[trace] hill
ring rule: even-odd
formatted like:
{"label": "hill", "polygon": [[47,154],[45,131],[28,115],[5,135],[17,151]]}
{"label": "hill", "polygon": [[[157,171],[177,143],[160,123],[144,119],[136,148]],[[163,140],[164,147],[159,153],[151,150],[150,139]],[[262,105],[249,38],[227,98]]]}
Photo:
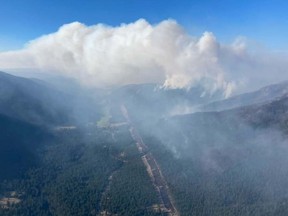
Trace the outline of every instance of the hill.
{"label": "hill", "polygon": [[270,102],[287,94],[288,92],[288,80],[283,82],[267,86],[264,87],[256,91],[242,94],[223,100],[217,101],[203,105],[200,110],[205,111],[218,111],[236,108],[238,107],[251,105],[254,104],[258,104]]}

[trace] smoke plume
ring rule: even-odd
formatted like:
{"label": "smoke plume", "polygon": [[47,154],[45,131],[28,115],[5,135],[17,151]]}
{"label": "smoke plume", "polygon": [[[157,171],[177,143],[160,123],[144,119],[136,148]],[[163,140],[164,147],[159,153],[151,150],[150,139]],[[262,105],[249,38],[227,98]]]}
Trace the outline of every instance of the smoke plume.
{"label": "smoke plume", "polygon": [[113,27],[101,24],[89,26],[76,22],[64,25],[56,32],[41,37],[29,42],[24,49],[0,53],[0,69],[8,71],[17,68],[23,69],[27,68],[44,72],[63,74],[78,79],[86,84],[99,87],[103,87],[136,83],[159,83],[168,88],[189,88],[197,84],[203,85],[209,94],[217,90],[223,90],[225,97],[236,91],[240,92],[245,88],[256,88],[267,83],[276,82],[287,77],[287,64],[284,57],[280,57],[268,52],[264,53],[247,48],[246,40],[238,39],[230,45],[220,44],[211,32],[206,32],[199,38],[189,35],[175,20],[166,20],[156,25],[151,25],[142,18],[134,23],[121,25],[117,27]]}

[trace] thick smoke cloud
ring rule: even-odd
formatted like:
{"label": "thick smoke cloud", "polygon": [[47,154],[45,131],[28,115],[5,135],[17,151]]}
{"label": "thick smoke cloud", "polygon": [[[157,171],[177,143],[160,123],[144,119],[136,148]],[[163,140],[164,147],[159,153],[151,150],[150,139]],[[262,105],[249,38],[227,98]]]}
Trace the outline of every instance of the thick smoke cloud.
{"label": "thick smoke cloud", "polygon": [[64,25],[56,32],[29,42],[23,50],[0,53],[0,69],[4,70],[21,69],[30,69],[53,73],[60,73],[78,79],[87,84],[99,87],[138,83],[158,82],[169,88],[189,88],[200,83],[207,89],[207,93],[212,93],[217,90],[223,90],[225,96],[229,96],[235,90],[239,92],[248,87],[256,87],[280,80],[287,77],[285,59],[268,53],[250,51],[244,41],[239,39],[230,45],[220,44],[212,33],[206,32],[199,38],[190,36],[179,24],[172,20],[167,20],[153,26],[141,18],[134,23],[113,27],[100,24],[92,26],[86,26],[78,22]]}

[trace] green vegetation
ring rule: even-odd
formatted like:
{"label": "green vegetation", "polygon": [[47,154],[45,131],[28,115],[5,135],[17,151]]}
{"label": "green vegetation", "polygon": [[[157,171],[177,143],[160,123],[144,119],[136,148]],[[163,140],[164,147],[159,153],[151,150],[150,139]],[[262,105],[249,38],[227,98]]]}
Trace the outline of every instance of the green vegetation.
{"label": "green vegetation", "polygon": [[52,138],[43,128],[35,126],[31,124],[27,123],[2,115],[0,115],[0,149],[0,181],[6,179],[11,179],[21,175],[26,171],[32,167],[38,166],[39,162],[39,158],[36,151],[37,147],[40,143],[48,142]]}
{"label": "green vegetation", "polygon": [[[139,153],[131,136],[127,125],[119,107],[124,103],[128,109],[131,120],[141,135],[148,148],[144,153],[151,152],[160,166],[178,211],[184,216],[284,216],[288,215],[288,150],[287,145],[288,123],[288,98],[284,97],[271,102],[222,112],[211,112],[162,118],[177,100],[166,103],[168,98],[188,98],[185,92],[164,92],[153,85],[146,85],[141,88],[130,86],[114,93],[103,102],[97,100],[98,96],[73,98],[77,106],[67,109],[64,95],[60,96],[50,111],[49,95],[37,94],[38,84],[21,81],[30,91],[24,92],[17,87],[11,97],[3,97],[0,102],[0,139],[0,215],[7,216],[17,215],[26,216],[63,216],[84,215],[153,216],[168,215],[160,212],[159,199]],[[0,94],[6,96],[6,90],[13,89],[9,82],[3,81],[0,87]],[[105,107],[100,120],[100,105]]]}
{"label": "green vegetation", "polygon": [[[185,135],[187,146],[183,145],[180,134],[173,132],[173,138],[170,143],[161,144],[161,141],[152,136],[147,135],[143,138],[161,167],[163,175],[164,175],[174,198],[176,206],[182,216],[200,215],[211,216],[263,216],[283,216],[288,215],[288,169],[287,148],[284,143],[288,143],[275,139],[279,136],[267,131],[267,124],[264,129],[258,129],[251,134],[245,133],[239,127],[240,134],[246,134],[241,138],[238,133],[232,132],[234,128],[230,128],[230,133],[228,126],[234,125],[229,123],[226,129],[224,118],[222,118],[221,125],[216,126],[215,119],[211,118],[211,121],[206,120],[204,125],[198,121],[197,130],[192,132],[193,119],[186,119],[187,123],[183,124],[182,127],[187,129],[180,132]],[[206,136],[200,133],[201,127],[206,129]],[[221,130],[226,131],[224,141]],[[174,147],[174,153],[170,150],[169,145]],[[213,131],[210,130],[206,123],[211,127]],[[238,136],[238,140],[234,138]]]}
{"label": "green vegetation", "polygon": [[[159,203],[155,190],[148,175],[145,167],[141,159],[133,141],[131,139],[128,145],[125,146],[121,154],[126,156],[122,159],[124,162],[123,166],[113,175],[111,182],[110,188],[105,195],[103,202],[103,211],[119,215],[136,215],[154,215],[162,215],[155,212],[152,208],[153,205]],[[129,137],[128,133],[125,137]]]}
{"label": "green vegetation", "polygon": [[143,164],[141,160],[141,156],[138,152],[135,145],[130,136],[128,129],[124,127],[118,129],[110,130],[91,127],[84,130],[70,129],[65,129],[58,131],[54,134],[53,142],[44,146],[38,150],[38,158],[41,159],[39,165],[35,167],[30,167],[29,171],[25,171],[25,177],[17,179],[2,181],[0,194],[6,195],[11,191],[16,191],[16,197],[22,201],[18,204],[11,205],[8,209],[0,209],[0,215],[10,216],[11,215],[21,215],[26,216],[37,215],[57,215],[61,216],[82,215],[98,215],[102,212],[106,211],[121,215],[159,215],[153,210],[152,205],[158,203],[157,195]]}

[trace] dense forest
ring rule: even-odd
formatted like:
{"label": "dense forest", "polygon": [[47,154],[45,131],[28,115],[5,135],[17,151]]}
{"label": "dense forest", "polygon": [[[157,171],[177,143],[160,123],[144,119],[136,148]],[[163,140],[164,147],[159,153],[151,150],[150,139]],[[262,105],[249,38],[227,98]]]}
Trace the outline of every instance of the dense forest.
{"label": "dense forest", "polygon": [[143,138],[153,153],[160,166],[176,202],[180,215],[232,215],[251,215],[256,216],[269,215],[288,215],[288,179],[287,138],[288,121],[287,114],[288,101],[285,97],[264,105],[259,105],[221,112],[200,113],[184,116],[177,116],[172,119],[160,120],[161,126],[158,132],[151,137],[151,133],[147,133],[147,127],[142,129]]}
{"label": "dense forest", "polygon": [[158,201],[156,194],[134,143],[131,139],[127,127],[116,129],[101,129],[91,126],[85,129],[85,134],[83,130],[71,129],[61,129],[53,133],[53,140],[38,149],[40,162],[37,166],[33,166],[26,172],[24,178],[3,181],[1,184],[1,191],[2,197],[9,197],[21,200],[18,204],[11,205],[6,208],[0,208],[0,215],[62,215],[99,215],[105,212],[107,216],[110,213],[121,215],[160,215],[153,207]]}
{"label": "dense forest", "polygon": [[[46,103],[54,91],[47,87],[39,89],[40,95],[34,90],[41,84],[3,75],[6,85],[0,86],[0,102],[8,106],[11,101],[8,97],[4,97],[8,91],[16,97],[13,109],[9,110],[3,106],[4,111],[0,109],[0,216],[55,216],[91,215],[146,216],[219,216],[284,216],[288,215],[288,150],[287,146],[288,126],[288,94],[279,97],[279,92],[283,92],[283,84],[276,88],[277,98],[271,101],[272,97],[269,93],[268,101],[264,102],[266,89],[243,96],[248,105],[228,110],[214,111],[204,112],[196,112],[192,114],[170,115],[170,111],[175,104],[184,104],[188,101],[195,102],[197,93],[178,91],[160,89],[155,85],[132,85],[109,92],[88,93],[79,91],[71,106],[61,99],[66,93],[54,100],[55,111],[43,116],[41,107],[49,108]],[[238,107],[239,100],[228,99],[220,102],[219,106]],[[251,99],[259,95],[261,103],[250,105]],[[20,100],[22,92],[30,96],[24,100]]]}

